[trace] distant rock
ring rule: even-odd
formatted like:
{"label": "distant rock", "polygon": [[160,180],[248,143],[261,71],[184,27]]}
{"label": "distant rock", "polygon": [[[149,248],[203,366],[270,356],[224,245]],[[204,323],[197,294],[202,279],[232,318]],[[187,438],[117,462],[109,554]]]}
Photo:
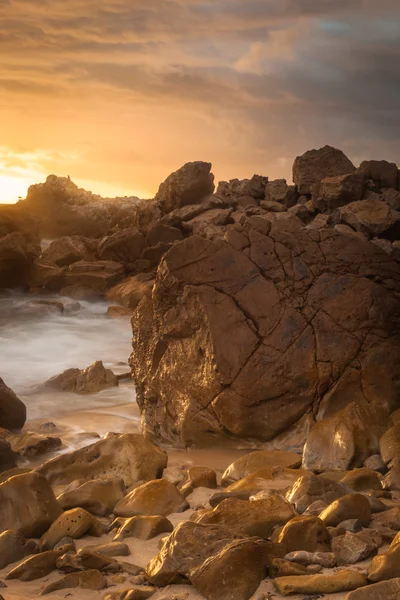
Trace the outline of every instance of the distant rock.
{"label": "distant rock", "polygon": [[330,178],[348,174],[355,171],[355,167],[342,151],[329,146],[326,146],[318,150],[311,150],[296,158],[293,167],[293,180],[296,185],[300,195],[312,193],[312,186],[317,183],[328,177]]}
{"label": "distant rock", "polygon": [[77,368],[72,368],[65,371],[61,374],[51,378],[45,383],[45,387],[81,394],[91,394],[96,393],[104,389],[118,386],[118,379],[110,369],[106,369],[101,361],[97,361],[85,369],[81,370]]}
{"label": "distant rock", "polygon": [[214,177],[211,172],[211,163],[199,162],[195,162],[187,163],[177,171],[168,176],[164,183],[161,184],[155,198],[156,201],[164,213],[168,213],[176,209],[187,205],[199,203],[205,198],[213,193],[214,189]]}
{"label": "distant rock", "polygon": [[97,250],[97,242],[89,238],[85,238],[81,236],[63,236],[51,242],[47,249],[42,254],[41,259],[55,264],[60,267],[68,266],[76,262],[87,260],[92,260],[95,258]]}
{"label": "distant rock", "polygon": [[84,286],[92,289],[99,293],[103,293],[118,282],[124,275],[124,268],[120,263],[112,261],[98,261],[94,262],[80,261],[69,266],[64,278],[65,287],[78,286]]}
{"label": "distant rock", "polygon": [[99,258],[104,261],[112,261],[124,264],[129,264],[142,257],[143,252],[147,245],[145,237],[136,228],[126,228],[103,238],[99,244],[98,249]]}

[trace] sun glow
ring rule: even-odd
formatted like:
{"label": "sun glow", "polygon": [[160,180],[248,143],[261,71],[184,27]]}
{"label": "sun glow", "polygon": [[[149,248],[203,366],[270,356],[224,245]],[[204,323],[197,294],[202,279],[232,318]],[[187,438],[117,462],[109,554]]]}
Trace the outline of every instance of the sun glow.
{"label": "sun glow", "polygon": [[35,176],[29,177],[30,176],[23,177],[19,176],[5,175],[0,172],[0,203],[13,203],[17,202],[19,198],[25,198],[29,186],[37,182],[37,178]]}

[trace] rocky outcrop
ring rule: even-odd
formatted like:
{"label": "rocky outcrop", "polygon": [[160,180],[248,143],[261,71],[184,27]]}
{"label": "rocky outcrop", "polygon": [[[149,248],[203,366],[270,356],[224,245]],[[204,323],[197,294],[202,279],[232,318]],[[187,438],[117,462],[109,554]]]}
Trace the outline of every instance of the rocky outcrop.
{"label": "rocky outcrop", "polygon": [[186,164],[178,170],[170,175],[160,186],[155,198],[155,200],[163,212],[167,213],[187,205],[199,203],[206,197],[212,194],[214,190],[214,177],[211,173],[211,164],[199,161]]}
{"label": "rocky outcrop", "polygon": [[355,171],[355,167],[342,151],[326,145],[325,147],[318,150],[307,151],[303,155],[296,158],[293,167],[293,180],[296,185],[298,190],[301,195],[311,193],[313,184],[319,183],[322,179],[346,175]]}
{"label": "rocky outcrop", "polygon": [[0,377],[0,427],[7,429],[20,429],[24,426],[26,419],[26,408],[24,404],[10,388],[6,384]]}
{"label": "rocky outcrop", "polygon": [[56,376],[48,380],[45,384],[46,387],[78,394],[89,394],[96,393],[104,389],[118,386],[118,378],[110,369],[106,369],[101,361],[97,361],[85,369],[71,368]]}
{"label": "rocky outcrop", "polygon": [[65,273],[64,284],[66,288],[73,286],[84,286],[91,289],[100,294],[104,293],[124,277],[124,267],[119,263],[111,261],[98,261],[92,262],[84,261],[80,261],[70,265]]}
{"label": "rocky outcrop", "polygon": [[102,239],[98,247],[98,254],[100,259],[104,261],[112,261],[124,264],[134,263],[138,259],[142,258],[143,252],[147,245],[145,237],[136,228],[126,228]]}
{"label": "rocky outcrop", "polygon": [[[134,336],[131,363],[144,430],[157,437],[186,445],[211,443],[226,436],[265,442],[291,430],[292,437],[305,418],[325,419],[355,401],[358,410],[391,410],[397,406],[396,378],[399,374],[399,316],[400,266],[372,243],[331,230],[309,230],[295,217],[284,214],[284,218],[255,216],[247,218],[242,230],[243,245],[239,248],[221,240],[211,241],[195,235],[175,244],[161,262],[151,297],[143,298],[132,319]],[[361,466],[358,458],[349,466]],[[376,453],[376,444],[371,444],[371,453]]]}

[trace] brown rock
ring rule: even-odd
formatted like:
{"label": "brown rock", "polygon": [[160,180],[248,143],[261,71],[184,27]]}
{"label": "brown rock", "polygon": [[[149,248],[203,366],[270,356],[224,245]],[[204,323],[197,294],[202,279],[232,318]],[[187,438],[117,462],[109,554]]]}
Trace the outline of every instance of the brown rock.
{"label": "brown rock", "polygon": [[295,468],[301,465],[301,457],[297,454],[293,452],[275,451],[255,451],[245,455],[231,464],[225,471],[222,477],[222,485],[228,485],[249,475],[260,469],[277,467],[278,466],[286,468]]}
{"label": "brown rock", "polygon": [[133,313],[134,313],[134,309],[115,305],[117,306],[109,306],[107,310],[107,316],[110,318],[115,319],[119,319],[123,318],[132,317]]}
{"label": "brown rock", "polygon": [[355,171],[355,167],[342,151],[326,145],[325,147],[318,150],[311,150],[296,158],[293,167],[293,180],[297,187],[299,194],[307,194],[311,193],[312,185],[328,177],[334,177],[348,174]]}
{"label": "brown rock", "polygon": [[44,477],[37,473],[32,472],[27,474],[17,475],[0,484],[0,533],[10,529],[20,532],[27,537],[39,537],[63,511],[58,503],[50,486]]}
{"label": "brown rock", "polygon": [[124,275],[124,267],[119,263],[111,261],[98,261],[94,262],[80,261],[69,266],[65,274],[65,287],[77,286],[81,286],[95,290],[98,293],[104,293],[109,289],[117,284],[117,283]]}
{"label": "brown rock", "polygon": [[151,226],[147,232],[146,236],[147,240],[149,246],[155,246],[159,243],[164,243],[168,244],[182,239],[183,237],[182,232],[178,228],[169,226],[169,225],[163,223],[157,222]]}
{"label": "brown rock", "polygon": [[396,163],[390,163],[384,160],[380,161],[374,160],[363,161],[357,171],[364,179],[373,181],[377,187],[381,188],[385,187],[397,189],[398,187],[398,169]]}
{"label": "brown rock", "polygon": [[18,561],[31,554],[35,554],[38,550],[36,542],[32,539],[28,540],[20,533],[13,530],[5,530],[0,536],[0,570],[12,563]]}
{"label": "brown rock", "polygon": [[48,436],[32,432],[12,433],[6,430],[0,429],[0,438],[10,443],[12,450],[21,457],[32,457],[41,455],[58,450],[62,445],[61,439],[54,436]]}
{"label": "brown rock", "polygon": [[16,456],[11,447],[10,443],[3,439],[0,439],[0,474],[16,467]]}
{"label": "brown rock", "polygon": [[94,552],[82,549],[76,554],[66,553],[59,557],[56,562],[57,569],[65,574],[80,571],[95,569],[105,573],[117,573],[121,571],[121,568],[118,562],[113,558],[102,555]]}
{"label": "brown rock", "polygon": [[78,572],[69,574],[59,580],[52,583],[45,587],[41,594],[42,595],[46,595],[50,593],[64,589],[79,588],[81,589],[98,590],[104,589],[107,585],[107,580],[98,570],[90,570],[88,571]]}
{"label": "brown rock", "polygon": [[56,551],[50,550],[31,557],[25,560],[7,574],[6,580],[10,580],[17,579],[21,581],[32,581],[46,576],[56,569],[56,562],[63,552],[59,550]]}
{"label": "brown rock", "polygon": [[79,236],[64,236],[52,241],[46,250],[42,254],[41,260],[55,264],[59,267],[64,267],[80,261],[87,260],[89,261],[94,259],[97,246],[97,243],[90,239]]}
{"label": "brown rock", "polygon": [[[238,481],[233,483],[226,488],[226,493],[228,498],[228,494],[246,492],[251,496],[263,491],[270,492],[280,491],[284,494],[294,483],[304,471],[297,469],[287,469],[280,467],[260,469]],[[218,492],[210,498],[210,505],[212,505],[212,500],[220,495],[220,496],[225,492]],[[240,495],[235,496],[240,498]]]}
{"label": "brown rock", "polygon": [[47,387],[79,394],[89,394],[96,393],[104,389],[118,386],[118,379],[110,369],[106,369],[101,361],[97,361],[85,369],[81,370],[77,368],[68,369],[62,373],[48,380],[45,385]]}
{"label": "brown rock", "polygon": [[340,481],[343,484],[349,487],[355,491],[359,491],[382,490],[382,476],[375,471],[365,468],[361,468],[359,469],[355,469],[346,474]]}
{"label": "brown rock", "polygon": [[377,545],[367,541],[355,534],[348,532],[344,535],[336,537],[332,540],[332,551],[334,552],[336,559],[338,565],[354,564],[364,560],[373,554],[377,549]]}
{"label": "brown rock", "polygon": [[296,593],[311,594],[326,594],[337,593],[356,589],[365,586],[367,582],[365,575],[361,573],[351,570],[342,570],[332,575],[308,575],[292,577],[283,577],[275,579],[273,583],[278,592],[285,596]]}
{"label": "brown rock", "polygon": [[336,500],[330,505],[320,514],[320,518],[326,526],[336,526],[341,522],[350,519],[357,518],[366,528],[369,524],[371,519],[371,509],[370,504],[367,498],[361,494],[348,494]]}
{"label": "brown rock", "polygon": [[274,495],[261,500],[247,501],[230,498],[223,501],[212,511],[208,511],[198,517],[196,521],[201,524],[218,524],[230,528],[237,533],[245,535],[258,536],[266,539],[270,536],[274,528],[279,525],[284,525],[294,517],[297,516],[291,505],[280,496]]}
{"label": "brown rock", "polygon": [[206,197],[212,194],[214,190],[214,177],[211,173],[211,164],[199,161],[186,164],[178,170],[170,175],[160,186],[155,198],[156,201],[164,213],[168,213],[177,208],[201,202]]}
{"label": "brown rock", "polygon": [[136,586],[133,588],[120,591],[107,593],[103,598],[103,600],[146,600],[155,594],[156,588],[149,586]]}
{"label": "brown rock", "polygon": [[286,179],[279,179],[277,180],[269,181],[265,188],[265,200],[272,201],[281,203],[288,208],[289,208],[295,205],[298,197],[298,193],[296,191],[295,186],[287,185]]}
{"label": "brown rock", "polygon": [[[151,298],[143,298],[133,317],[133,350],[131,363],[144,430],[147,434],[182,445],[208,445],[226,437],[266,442],[296,426],[307,413],[314,411],[318,420],[332,415],[352,402],[373,416],[369,421],[381,423],[376,414],[396,407],[397,396],[394,374],[399,371],[399,345],[394,333],[397,329],[398,302],[392,290],[399,288],[400,266],[373,244],[329,230],[317,232],[304,229],[300,221],[290,215],[270,220],[254,215],[245,222],[250,246],[242,251],[223,241],[212,241],[193,236],[175,244],[164,257],[160,265]],[[375,436],[363,431],[357,443],[355,462],[350,467],[361,466],[368,455],[377,451]],[[346,452],[350,454],[358,428],[351,436]]]}
{"label": "brown rock", "polygon": [[104,475],[120,477],[128,487],[137,482],[161,476],[163,470],[167,464],[167,456],[165,452],[139,434],[122,434],[109,437],[84,448],[57,457],[45,463],[37,470],[43,475],[54,485],[68,485],[76,480],[92,480]]}
{"label": "brown rock", "polygon": [[368,580],[374,583],[385,580],[389,580],[400,576],[400,544],[392,545],[386,553],[374,557],[368,569]]}
{"label": "brown rock", "polygon": [[297,563],[304,566],[318,565],[324,568],[332,568],[336,566],[336,558],[333,552],[315,552],[313,553],[301,550],[303,551],[296,551],[286,554],[284,557],[285,560]]}
{"label": "brown rock", "polygon": [[400,463],[396,462],[394,465],[383,479],[382,482],[383,487],[385,490],[400,491]]}
{"label": "brown rock", "polygon": [[0,427],[7,429],[20,429],[24,426],[26,419],[26,408],[24,404],[16,395],[5,383],[0,377]]}
{"label": "brown rock", "polygon": [[40,253],[40,248],[38,240],[34,235],[17,231],[14,231],[10,233],[0,237],[0,288],[4,289],[26,284],[29,278],[30,270],[35,260]]}
{"label": "brown rock", "polygon": [[379,450],[379,440],[382,434],[386,430],[389,418],[388,412],[383,406],[362,404],[351,401],[344,409],[327,419],[318,422],[309,434],[304,450],[303,459],[303,468],[320,472],[331,469],[341,469],[345,470],[353,466],[361,466],[367,457]]}
{"label": "brown rock", "polygon": [[324,178],[320,183],[316,183],[312,188],[312,198],[315,205],[320,211],[334,209],[356,201],[360,201],[363,197],[364,188],[365,184],[362,176],[356,173],[348,173],[350,174],[340,175],[333,177]]}
{"label": "brown rock", "polygon": [[351,592],[346,596],[345,600],[397,600],[400,596],[400,577],[389,581],[386,581],[365,587],[359,589]]}
{"label": "brown rock", "polygon": [[163,479],[158,479],[143,484],[136,488],[126,496],[118,502],[114,509],[114,515],[121,517],[131,517],[137,515],[159,515],[166,516],[172,513],[181,512],[187,509],[188,505],[185,499],[173,484]]}
{"label": "brown rock", "polygon": [[394,532],[400,530],[400,507],[396,507],[378,514],[372,515],[372,520],[371,527],[379,530],[383,527],[388,528]]}
{"label": "brown rock", "polygon": [[166,518],[161,516],[154,516],[144,515],[142,516],[136,516],[125,519],[121,518],[117,518],[111,526],[112,528],[117,527],[117,532],[114,538],[114,542],[120,542],[129,537],[133,537],[144,540],[148,540],[153,538],[162,533],[169,533],[173,531],[174,527],[170,521]]}
{"label": "brown rock", "polygon": [[364,467],[378,472],[382,474],[386,473],[386,466],[382,459],[381,455],[380,454],[376,454],[367,458],[364,462]]}
{"label": "brown rock", "polygon": [[42,258],[35,260],[29,272],[28,284],[30,288],[44,288],[50,291],[55,292],[59,291],[63,286],[64,282],[64,269],[59,267],[55,264]]}
{"label": "brown rock", "polygon": [[47,549],[53,549],[59,541],[65,537],[69,537],[77,540],[87,533],[93,536],[98,537],[102,535],[105,531],[105,526],[101,523],[85,510],[81,508],[76,508],[65,512],[56,519],[48,530],[41,538],[41,547]]}
{"label": "brown rock", "polygon": [[92,545],[82,548],[82,551],[95,552],[93,553],[99,554],[110,557],[119,556],[130,556],[130,551],[128,545],[124,543],[110,542],[111,543]]}
{"label": "brown rock", "polygon": [[87,482],[76,481],[71,484],[57,499],[61,507],[65,510],[80,507],[97,516],[105,516],[111,513],[118,502],[124,497],[126,492],[124,483],[121,478],[112,476],[92,480]]}
{"label": "brown rock", "polygon": [[103,261],[112,261],[117,263],[126,264],[133,263],[136,259],[140,259],[147,245],[145,237],[136,228],[126,228],[102,239],[98,247],[98,252],[99,258]]}
{"label": "brown rock", "polygon": [[271,578],[291,576],[304,575],[309,575],[307,568],[299,564],[284,559],[278,558],[274,558],[270,561],[269,568],[269,574]]}
{"label": "brown rock", "polygon": [[217,486],[217,477],[215,471],[207,467],[191,467],[186,473],[184,478],[176,488],[186,497],[196,488],[203,487],[211,489],[215,489]]}
{"label": "brown rock", "polygon": [[379,443],[380,447],[380,453],[385,464],[395,461],[400,460],[400,422],[386,431],[382,436]]}
{"label": "brown rock", "polygon": [[290,489],[286,492],[286,499],[292,504],[299,513],[304,513],[309,506],[318,501],[324,502],[326,508],[326,503],[330,503],[340,498],[348,493],[348,488],[341,484],[323,477],[319,477],[312,473],[300,476]]}
{"label": "brown rock", "polygon": [[119,303],[126,307],[132,308],[136,308],[143,297],[150,294],[154,284],[154,276],[149,273],[140,273],[137,275],[126,279],[109,290],[106,295],[108,300]]}
{"label": "brown rock", "polygon": [[331,537],[326,527],[318,517],[304,516],[300,516],[292,519],[284,526],[277,537],[276,541],[283,544],[289,553],[299,550],[304,550],[310,552],[329,552],[331,549]]}
{"label": "brown rock", "polygon": [[364,233],[369,237],[379,236],[383,234],[387,236],[393,235],[397,236],[397,232],[400,227],[400,215],[395,211],[385,202],[381,200],[362,200],[357,202],[353,202],[339,209],[341,222],[349,225],[357,231]]}
{"label": "brown rock", "polygon": [[202,565],[192,569],[189,573],[189,578],[191,582],[203,595],[208,600],[229,600],[233,597],[237,600],[248,600],[254,593],[266,575],[268,559],[268,544],[256,537],[242,540],[234,540],[215,555],[206,560]]}

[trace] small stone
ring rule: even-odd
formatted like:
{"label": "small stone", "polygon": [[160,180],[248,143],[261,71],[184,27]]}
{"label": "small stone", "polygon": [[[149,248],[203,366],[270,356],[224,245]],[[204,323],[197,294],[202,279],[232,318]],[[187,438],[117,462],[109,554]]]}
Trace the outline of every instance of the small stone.
{"label": "small stone", "polygon": [[105,526],[92,515],[85,510],[80,508],[76,508],[65,512],[54,522],[46,533],[42,536],[41,541],[42,548],[51,549],[63,538],[67,536],[77,539],[88,533],[91,535],[98,537],[105,533]]}
{"label": "small stone", "polygon": [[98,570],[90,570],[88,571],[78,572],[69,574],[61,579],[50,584],[44,588],[40,595],[46,595],[55,591],[64,589],[77,588],[93,590],[100,590],[107,587],[107,580]]}
{"label": "small stone", "polygon": [[331,575],[324,575],[320,574],[278,578],[273,581],[274,586],[278,592],[286,596],[295,593],[316,594],[320,593],[325,594],[337,593],[355,589],[367,585],[367,578],[361,573],[350,570],[343,570]]}
{"label": "small stone", "polygon": [[286,560],[298,563],[304,566],[315,565],[319,565],[325,568],[333,568],[336,564],[336,558],[333,552],[320,552],[314,553],[303,551],[295,551],[297,552],[292,552],[285,555],[284,558]]}
{"label": "small stone", "polygon": [[337,537],[332,540],[332,550],[335,555],[336,559],[338,565],[346,565],[358,563],[366,559],[377,550],[377,546],[364,540],[357,535],[349,532],[348,531],[345,535]]}

